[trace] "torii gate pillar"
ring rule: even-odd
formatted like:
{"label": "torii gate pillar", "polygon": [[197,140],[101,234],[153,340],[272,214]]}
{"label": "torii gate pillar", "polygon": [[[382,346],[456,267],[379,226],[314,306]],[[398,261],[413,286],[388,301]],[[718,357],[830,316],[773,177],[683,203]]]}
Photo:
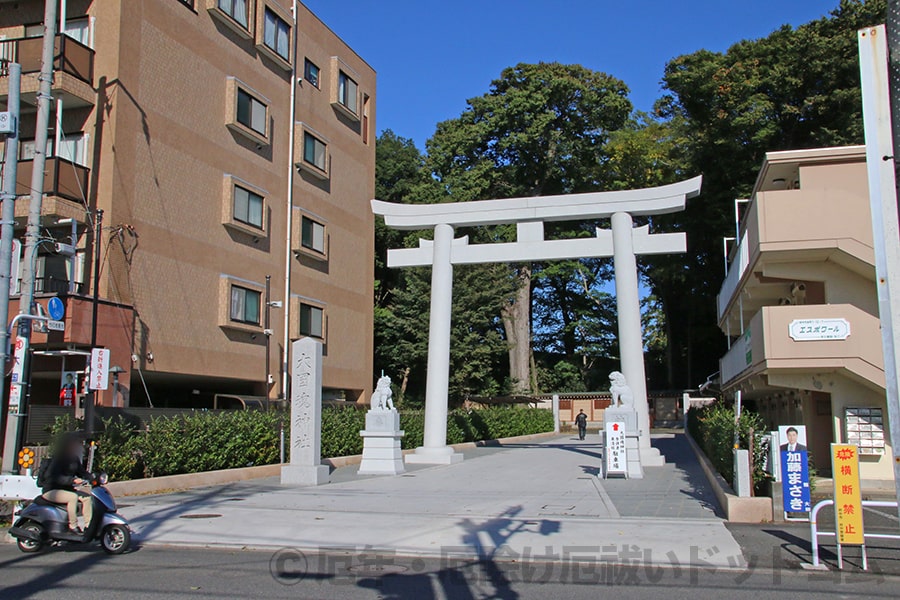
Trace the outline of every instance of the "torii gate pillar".
{"label": "torii gate pillar", "polygon": [[640,457],[642,466],[661,466],[665,461],[658,451],[650,446],[650,434],[649,408],[647,395],[637,265],[633,242],[633,220],[630,214],[618,211],[611,216],[611,225],[613,240],[613,256],[616,296],[619,347],[621,372],[625,377],[632,391],[638,419]]}
{"label": "torii gate pillar", "polygon": [[453,273],[451,254],[454,232],[453,226],[438,223],[434,231],[431,301],[429,325],[429,349],[427,367],[425,415],[423,446],[406,456],[406,463],[450,464],[462,461],[464,456],[446,445],[447,430],[451,327]]}

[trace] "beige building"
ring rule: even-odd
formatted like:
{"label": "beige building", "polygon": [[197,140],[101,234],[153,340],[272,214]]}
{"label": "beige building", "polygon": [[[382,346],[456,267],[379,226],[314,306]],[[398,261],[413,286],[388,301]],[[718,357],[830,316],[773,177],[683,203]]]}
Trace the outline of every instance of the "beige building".
{"label": "beige building", "polygon": [[[325,345],[324,382],[326,397],[358,400],[372,384],[373,217],[367,203],[374,196],[376,75],[373,69],[302,4],[286,0],[64,0],[53,85],[52,156],[47,162],[42,226],[50,237],[67,244],[75,220],[77,255],[72,259],[43,244],[38,263],[38,302],[53,292],[67,303],[66,331],[35,336],[35,348],[46,353],[36,358],[32,402],[56,403],[61,371],[83,369],[85,359],[70,352],[89,348],[92,253],[91,214],[102,208],[99,345],[112,348],[111,364],[122,367],[120,397],[104,394],[103,404],[157,405],[210,407],[215,393],[280,396],[285,389],[286,345],[303,335],[321,339]],[[23,65],[17,236],[24,230],[31,173],[44,1],[40,0],[0,2],[0,57]],[[0,105],[7,101],[8,76],[0,77]]]}
{"label": "beige building", "polygon": [[728,272],[718,297],[718,323],[730,340],[730,350],[721,360],[721,382],[726,393],[742,390],[744,400],[764,416],[769,426],[806,425],[809,449],[820,474],[830,474],[829,444],[834,442],[859,444],[863,486],[884,487],[892,481],[892,455],[887,427],[884,371],[876,292],[873,243],[864,146],[767,153],[749,202],[736,202],[739,218],[736,241],[729,250]]}

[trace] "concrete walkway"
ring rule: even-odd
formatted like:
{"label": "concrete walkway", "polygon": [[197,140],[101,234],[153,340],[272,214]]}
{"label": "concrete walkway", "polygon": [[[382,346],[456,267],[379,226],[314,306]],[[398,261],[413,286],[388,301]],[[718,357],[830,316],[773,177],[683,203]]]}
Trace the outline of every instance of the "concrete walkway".
{"label": "concrete walkway", "polygon": [[533,443],[516,443],[465,450],[466,460],[453,466],[412,467],[404,476],[358,477],[355,466],[334,470],[331,484],[315,488],[288,488],[271,478],[164,495],[124,498],[120,508],[137,532],[137,539],[146,544],[159,544],[269,548],[291,547],[306,551],[341,550],[467,558],[487,558],[571,560],[575,558],[660,565],[738,567],[743,565],[741,549],[716,513],[715,499],[681,434],[656,435],[654,443],[670,462],[664,467],[648,468],[644,480],[601,480],[596,477],[602,458],[596,433],[583,442],[568,434]]}

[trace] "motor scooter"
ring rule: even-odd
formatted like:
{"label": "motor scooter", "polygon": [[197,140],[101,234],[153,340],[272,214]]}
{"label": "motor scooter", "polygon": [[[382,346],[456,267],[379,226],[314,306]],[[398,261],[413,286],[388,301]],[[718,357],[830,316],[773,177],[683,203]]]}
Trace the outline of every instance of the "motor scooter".
{"label": "motor scooter", "polygon": [[126,519],[117,513],[116,502],[105,485],[109,481],[106,473],[92,475],[90,482],[93,511],[91,522],[86,524],[83,535],[72,533],[68,528],[68,517],[65,505],[51,502],[40,495],[35,498],[15,515],[16,519],[8,534],[16,538],[18,547],[22,552],[31,553],[38,552],[48,544],[59,545],[64,542],[73,543],[89,543],[98,539],[105,552],[112,554],[121,554],[130,547],[132,530]]}

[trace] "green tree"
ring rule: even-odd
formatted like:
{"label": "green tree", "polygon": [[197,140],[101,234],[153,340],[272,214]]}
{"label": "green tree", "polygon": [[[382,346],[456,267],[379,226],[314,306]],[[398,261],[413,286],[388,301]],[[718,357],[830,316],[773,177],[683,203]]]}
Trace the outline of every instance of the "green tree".
{"label": "green tree", "polygon": [[[766,151],[861,143],[862,131],[856,33],[859,28],[883,21],[886,13],[885,0],[843,0],[830,15],[795,28],[784,26],[763,39],[739,41],[723,54],[704,50],[672,59],[666,66],[663,82],[667,93],[656,105],[661,121],[650,128],[626,137],[625,142],[646,146],[646,137],[678,142],[675,148],[650,161],[632,160],[622,179],[667,182],[684,174],[704,173],[702,196],[689,202],[685,212],[654,218],[653,228],[687,232],[688,255],[654,257],[644,262],[649,283],[667,318],[669,388],[695,385],[717,369],[717,359],[724,350],[724,338],[716,326],[715,298],[723,278],[722,237],[733,233],[733,200],[749,195]],[[638,158],[638,153],[625,143],[617,152]]]}
{"label": "green tree", "polygon": [[[401,232],[387,228],[380,217],[376,223],[375,365],[377,370],[384,369],[398,384],[398,401],[414,406],[423,400],[427,366],[430,284],[431,269],[426,268],[388,269],[386,265],[387,249],[415,246],[420,238],[431,238],[433,231]],[[508,271],[495,265],[459,267],[455,269],[450,391],[452,398],[459,399],[471,395],[496,394],[504,391],[505,373],[505,347],[498,315],[515,290]],[[387,130],[379,136],[376,148],[376,196],[382,200],[400,203],[436,202],[446,195],[424,167],[424,158],[412,141]]]}
{"label": "green tree", "polygon": [[[621,128],[632,109],[624,83],[609,75],[580,66],[556,63],[518,64],[504,70],[485,95],[467,100],[468,107],[458,118],[440,123],[435,134],[427,143],[427,163],[448,194],[451,201],[546,195],[592,191],[609,187],[607,143],[611,132]],[[513,265],[516,294],[503,308],[501,316],[508,349],[511,382],[518,393],[537,387],[532,373],[531,322],[533,264]],[[513,229],[501,227],[473,233],[473,239],[480,241],[510,240]]]}

